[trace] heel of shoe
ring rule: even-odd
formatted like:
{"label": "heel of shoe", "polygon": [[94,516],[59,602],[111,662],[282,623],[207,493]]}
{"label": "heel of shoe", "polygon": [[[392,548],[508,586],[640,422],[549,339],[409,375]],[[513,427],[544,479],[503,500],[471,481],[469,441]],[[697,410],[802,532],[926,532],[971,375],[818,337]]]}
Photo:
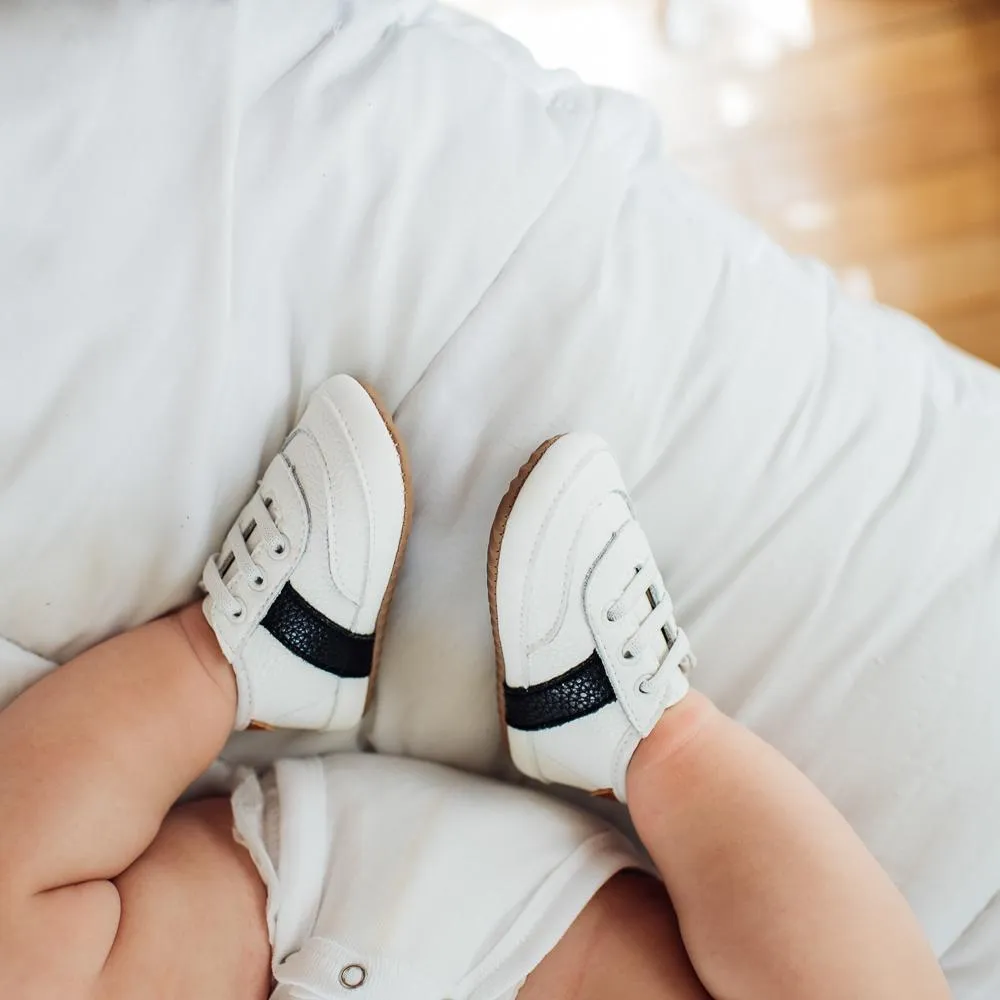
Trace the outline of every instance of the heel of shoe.
{"label": "heel of shoe", "polygon": [[276,663],[273,669],[256,669],[252,679],[247,677],[247,713],[252,727],[260,728],[323,731],[340,731],[352,729],[360,723],[368,690],[368,678],[343,678],[327,673],[304,662],[285,657],[280,664]]}

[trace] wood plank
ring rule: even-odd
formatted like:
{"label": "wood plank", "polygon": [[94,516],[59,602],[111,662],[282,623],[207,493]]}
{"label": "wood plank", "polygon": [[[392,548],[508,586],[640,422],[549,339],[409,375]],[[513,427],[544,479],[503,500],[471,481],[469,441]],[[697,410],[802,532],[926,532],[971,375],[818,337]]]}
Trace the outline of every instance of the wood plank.
{"label": "wood plank", "polygon": [[919,24],[934,20],[938,22],[959,19],[969,14],[976,14],[989,0],[886,0],[813,0],[813,10],[817,47],[855,42],[864,38],[893,31],[907,30]]}
{"label": "wood plank", "polygon": [[903,101],[932,99],[936,95],[958,91],[973,94],[984,82],[1000,79],[1000,11],[974,17],[970,24],[949,23],[946,28],[866,39],[854,45],[792,56],[771,69],[754,73],[738,70],[722,75],[716,68],[699,64],[696,58],[673,56],[651,70],[642,87],[662,117],[667,145],[674,150],[690,150],[720,142],[756,142],[762,133],[876,117]]}
{"label": "wood plank", "polygon": [[839,198],[862,186],[899,180],[906,175],[937,168],[985,152],[1000,151],[1000,76],[990,84],[934,95],[924,101],[907,101],[890,113],[831,124],[818,123],[761,137],[754,144],[720,142],[709,148],[677,156],[687,171],[712,190],[735,200],[744,211],[760,216],[799,201]]}
{"label": "wood plank", "polygon": [[[985,8],[996,0],[805,0],[811,9],[814,36],[809,47],[811,57],[816,51],[914,30],[936,30],[988,12]],[[759,66],[761,57],[759,42],[770,33],[779,5],[767,0],[610,0],[616,7],[640,24],[663,23],[670,5],[685,2],[693,6],[697,2],[704,10],[712,29],[697,47],[697,58],[702,65],[736,67],[740,65]],[[575,8],[579,10],[596,0],[532,0],[547,10]],[[463,4],[509,5],[527,0],[463,0]],[[667,34],[664,39],[668,48],[677,48]]]}
{"label": "wood plank", "polygon": [[944,337],[969,352],[995,365],[1000,366],[1000,298],[987,303],[983,303],[972,309],[959,313],[928,316],[926,321]]}
{"label": "wood plank", "polygon": [[881,300],[914,313],[922,318],[969,311],[1000,297],[1000,228],[978,232],[964,233],[953,239],[923,245],[868,262],[866,266],[877,295]]}
{"label": "wood plank", "polygon": [[897,181],[868,186],[830,203],[802,207],[791,205],[782,212],[762,214],[757,218],[773,236],[794,252],[819,256],[835,265],[855,263],[921,243],[941,240],[969,229],[1000,227],[1000,153],[991,153]]}

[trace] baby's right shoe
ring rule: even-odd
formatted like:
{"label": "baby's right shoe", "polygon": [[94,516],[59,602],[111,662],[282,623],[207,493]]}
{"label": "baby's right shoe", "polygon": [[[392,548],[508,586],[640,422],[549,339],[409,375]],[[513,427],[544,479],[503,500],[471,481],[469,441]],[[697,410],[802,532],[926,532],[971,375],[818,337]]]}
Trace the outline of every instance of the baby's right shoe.
{"label": "baby's right shoe", "polygon": [[237,727],[348,730],[359,724],[371,694],[389,605],[408,536],[410,519],[409,482],[404,453],[391,421],[367,389],[348,375],[337,375],[321,385],[228,534],[221,551],[209,559],[204,572],[204,612],[236,674],[238,690]]}
{"label": "baby's right shoe", "polygon": [[694,658],[684,632],[677,626],[671,603],[644,532],[638,523],[619,470],[604,441],[592,434],[571,433],[545,442],[521,469],[496,513],[488,554],[488,588],[500,686],[500,707],[513,761],[520,771],[537,780],[571,785],[626,801],[626,769],[640,740],[650,733],[665,710],[684,698]]}

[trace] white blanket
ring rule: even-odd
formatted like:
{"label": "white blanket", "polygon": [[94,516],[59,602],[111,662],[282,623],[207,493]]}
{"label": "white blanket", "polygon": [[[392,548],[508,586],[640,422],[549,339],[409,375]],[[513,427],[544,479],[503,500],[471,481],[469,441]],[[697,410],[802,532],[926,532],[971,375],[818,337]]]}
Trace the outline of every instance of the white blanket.
{"label": "white blanket", "polygon": [[943,960],[960,1000],[1000,995],[1000,372],[949,349],[915,320],[844,299],[822,266],[791,259],[755,229],[696,192],[659,153],[652,116],[637,102],[537,68],[522,48],[483,25],[423,2],[290,0],[190,3],[3,4],[0,13],[0,617],[0,695],[8,697],[52,662],[193,597],[201,568],[313,386],[341,369],[373,381],[396,412],[415,470],[416,524],[388,638],[372,738],[378,748],[490,770],[500,765],[485,579],[487,530],[509,477],[539,440],[568,427],[602,432],[615,448],[701,661],[696,684],[799,764],[841,808],[906,893]]}

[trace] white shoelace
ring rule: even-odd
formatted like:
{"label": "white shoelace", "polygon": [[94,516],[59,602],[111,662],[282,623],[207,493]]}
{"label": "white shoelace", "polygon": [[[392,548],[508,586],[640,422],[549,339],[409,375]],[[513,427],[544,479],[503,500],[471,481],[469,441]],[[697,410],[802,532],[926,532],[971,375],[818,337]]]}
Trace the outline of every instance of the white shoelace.
{"label": "white shoelace", "polygon": [[239,621],[246,609],[244,602],[232,593],[222,577],[234,560],[238,573],[245,576],[250,587],[255,590],[263,590],[267,585],[267,573],[254,559],[246,542],[252,532],[257,531],[268,553],[275,559],[282,559],[288,554],[290,542],[278,527],[271,509],[258,492],[255,492],[244,512],[250,516],[250,526],[246,533],[241,530],[239,521],[231,528],[221,552],[211,557],[205,567],[203,582],[208,593],[230,619]]}
{"label": "white shoelace", "polygon": [[663,588],[655,564],[650,560],[640,567],[620,596],[607,610],[608,621],[616,622],[642,601],[651,605],[649,613],[644,617],[636,631],[624,645],[621,652],[625,659],[638,658],[657,634],[662,634],[667,646],[667,652],[654,671],[644,676],[639,683],[640,689],[646,694],[649,682],[664,670],[680,669],[685,675],[694,667],[695,659],[685,632],[677,626],[671,597]]}

